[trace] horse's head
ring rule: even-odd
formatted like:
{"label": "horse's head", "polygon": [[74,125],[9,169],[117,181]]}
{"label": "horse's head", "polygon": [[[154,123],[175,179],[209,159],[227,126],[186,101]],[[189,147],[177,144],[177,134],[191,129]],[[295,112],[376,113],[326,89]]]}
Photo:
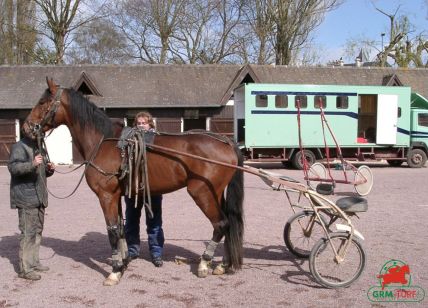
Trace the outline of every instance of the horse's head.
{"label": "horse's head", "polygon": [[409,274],[410,272],[409,264],[408,266],[407,264],[401,267],[401,271],[405,273],[403,274]]}
{"label": "horse's head", "polygon": [[37,136],[43,135],[43,133],[62,124],[64,115],[61,107],[62,103],[63,89],[58,86],[53,80],[46,77],[48,87],[38,102],[33,108],[22,126],[23,134],[35,140]]}

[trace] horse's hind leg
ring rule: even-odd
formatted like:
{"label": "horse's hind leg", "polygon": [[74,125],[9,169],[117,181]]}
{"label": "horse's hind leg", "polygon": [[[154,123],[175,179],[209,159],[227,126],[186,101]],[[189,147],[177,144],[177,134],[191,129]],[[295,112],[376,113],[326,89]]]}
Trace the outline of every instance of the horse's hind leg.
{"label": "horse's hind leg", "polygon": [[[222,227],[219,227],[214,229],[213,236],[212,238],[206,247],[205,251],[204,252],[201,257],[201,260],[198,267],[198,277],[203,278],[207,276],[212,263],[212,260],[214,256],[216,248],[223,237],[224,236],[223,234]],[[221,274],[216,267],[216,268],[213,272],[213,274],[219,275]]]}
{"label": "horse's hind leg", "polygon": [[202,254],[200,263],[198,267],[198,277],[204,278],[208,275],[209,269],[218,244],[224,236],[224,229],[227,225],[227,221],[223,216],[221,212],[221,202],[222,194],[214,191],[207,186],[204,182],[197,180],[189,180],[188,183],[187,190],[199,207],[210,221],[214,229],[212,238],[208,244],[203,254]]}

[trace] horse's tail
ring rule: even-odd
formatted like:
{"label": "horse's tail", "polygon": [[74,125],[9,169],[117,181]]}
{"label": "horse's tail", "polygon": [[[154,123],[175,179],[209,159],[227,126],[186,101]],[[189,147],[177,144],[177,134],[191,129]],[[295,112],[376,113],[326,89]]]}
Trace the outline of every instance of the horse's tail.
{"label": "horse's tail", "polygon": [[[243,170],[236,170],[230,182],[227,187],[226,198],[222,204],[222,209],[226,216],[228,221],[228,225],[225,234],[225,254],[229,264],[232,269],[240,269],[243,262],[243,237],[244,231],[243,208],[244,191],[243,178]],[[238,157],[238,166],[243,166],[243,157],[239,149],[235,145],[235,151]]]}

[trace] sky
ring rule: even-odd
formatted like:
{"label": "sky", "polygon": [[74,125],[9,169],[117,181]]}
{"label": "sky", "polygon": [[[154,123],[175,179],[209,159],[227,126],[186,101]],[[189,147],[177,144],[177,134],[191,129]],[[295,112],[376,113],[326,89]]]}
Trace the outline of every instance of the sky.
{"label": "sky", "polygon": [[321,63],[337,60],[343,56],[345,63],[349,63],[350,59],[345,57],[344,52],[344,47],[348,39],[364,37],[377,40],[380,48],[382,44],[382,40],[381,33],[386,33],[384,40],[384,45],[388,38],[389,28],[389,18],[376,10],[373,5],[392,16],[400,5],[397,15],[405,15],[409,17],[411,23],[415,25],[418,33],[424,31],[428,39],[428,9],[426,0],[344,0],[345,2],[337,9],[328,13],[325,19],[316,32],[314,39],[314,44],[320,47],[322,51]]}

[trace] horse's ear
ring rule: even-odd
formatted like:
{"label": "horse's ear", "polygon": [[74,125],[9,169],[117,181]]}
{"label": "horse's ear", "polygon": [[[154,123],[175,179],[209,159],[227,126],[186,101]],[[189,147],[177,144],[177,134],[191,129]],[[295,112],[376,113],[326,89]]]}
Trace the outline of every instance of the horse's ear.
{"label": "horse's ear", "polygon": [[52,95],[55,95],[58,88],[58,85],[56,85],[52,78],[46,77],[46,79],[49,90]]}

